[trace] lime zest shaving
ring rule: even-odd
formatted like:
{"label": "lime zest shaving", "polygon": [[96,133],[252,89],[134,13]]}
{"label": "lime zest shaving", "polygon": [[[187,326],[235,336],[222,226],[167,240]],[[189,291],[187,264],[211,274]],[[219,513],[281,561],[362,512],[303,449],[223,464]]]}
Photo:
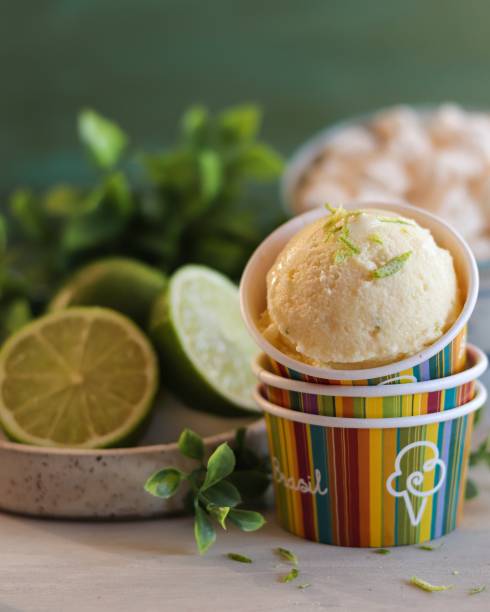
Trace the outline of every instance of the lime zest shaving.
{"label": "lime zest shaving", "polygon": [[296,568],[292,568],[290,572],[287,574],[279,578],[279,582],[284,583],[288,583],[294,581],[299,575],[299,570]]}
{"label": "lime zest shaving", "polygon": [[336,264],[340,264],[353,255],[353,253],[352,252],[345,249],[341,249],[337,250],[334,256],[334,263]]}
{"label": "lime zest shaving", "polygon": [[486,590],[486,586],[484,585],[479,585],[470,589],[468,592],[469,595],[475,595],[481,593]]}
{"label": "lime zest shaving", "polygon": [[308,588],[312,586],[311,585],[310,583],[305,583],[297,586],[298,589],[303,590]]}
{"label": "lime zest shaving", "polygon": [[391,554],[391,551],[389,549],[383,548],[378,548],[380,549],[376,549],[372,550],[372,553],[380,555],[386,555]]}
{"label": "lime zest shaving", "polygon": [[414,226],[416,224],[413,222],[402,218],[392,217],[388,217],[378,216],[377,219],[382,222],[387,223],[394,223],[398,224]]}
{"label": "lime zest shaving", "polygon": [[245,556],[238,553],[234,553],[230,552],[226,556],[231,560],[242,563],[246,563],[249,564],[253,562],[251,558]]}
{"label": "lime zest shaving", "polygon": [[339,239],[352,253],[357,255],[361,253],[361,250],[345,235],[340,235]]}
{"label": "lime zest shaving", "polygon": [[428,551],[434,551],[440,549],[443,545],[443,543],[439,543],[438,545],[424,544],[417,547],[419,550]]}
{"label": "lime zest shaving", "polygon": [[373,243],[381,245],[383,244],[383,241],[379,235],[375,233],[368,235],[368,240]]}
{"label": "lime zest shaving", "polygon": [[287,549],[281,547],[277,547],[274,551],[279,557],[285,561],[292,563],[294,565],[298,565],[298,559],[295,553],[292,552]]}
{"label": "lime zest shaving", "polygon": [[404,253],[391,259],[385,264],[376,269],[373,273],[373,278],[378,279],[389,277],[398,272],[403,268],[406,262],[410,257],[412,255],[412,251],[408,251]]}
{"label": "lime zest shaving", "polygon": [[437,592],[449,590],[453,588],[453,585],[434,585],[416,576],[411,576],[409,583],[425,591],[430,592]]}
{"label": "lime zest shaving", "polygon": [[458,570],[454,570],[453,569],[452,574],[456,576],[459,575],[460,572]]}

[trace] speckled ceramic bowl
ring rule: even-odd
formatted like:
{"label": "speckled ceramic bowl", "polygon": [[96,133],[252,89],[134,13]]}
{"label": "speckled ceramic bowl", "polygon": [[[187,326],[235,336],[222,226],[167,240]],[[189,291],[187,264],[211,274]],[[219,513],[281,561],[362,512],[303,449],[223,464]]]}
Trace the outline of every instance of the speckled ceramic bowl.
{"label": "speckled ceramic bowl", "polygon": [[183,427],[189,427],[204,436],[208,454],[224,441],[232,442],[237,427],[248,426],[248,445],[266,454],[266,443],[264,419],[223,418],[191,410],[168,399],[156,408],[147,434],[138,447],[106,450],[78,450],[31,447],[7,441],[0,431],[0,510],[40,517],[83,519],[127,519],[157,517],[181,511],[185,488],[170,500],[160,500],[146,493],[142,487],[150,475],[162,467],[172,466],[185,470],[192,469],[194,462],[180,455],[175,441]]}

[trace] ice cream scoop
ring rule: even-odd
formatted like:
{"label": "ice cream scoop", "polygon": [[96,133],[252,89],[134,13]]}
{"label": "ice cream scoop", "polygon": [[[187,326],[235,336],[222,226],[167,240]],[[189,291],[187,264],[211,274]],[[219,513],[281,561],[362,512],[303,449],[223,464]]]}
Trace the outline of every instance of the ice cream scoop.
{"label": "ice cream scoop", "polygon": [[458,282],[451,254],[437,245],[430,232],[412,220],[387,211],[331,209],[324,216],[304,228],[291,239],[279,254],[267,277],[267,311],[263,314],[262,327],[264,336],[280,350],[306,363],[340,369],[366,368],[393,362],[416,353],[436,340],[453,324],[461,309]]}

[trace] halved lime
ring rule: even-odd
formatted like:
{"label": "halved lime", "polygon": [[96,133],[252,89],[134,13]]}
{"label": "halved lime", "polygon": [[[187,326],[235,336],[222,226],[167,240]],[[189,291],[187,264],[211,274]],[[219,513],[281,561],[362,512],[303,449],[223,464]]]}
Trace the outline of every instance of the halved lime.
{"label": "halved lime", "polygon": [[156,297],[167,285],[167,277],[158,270],[138,261],[127,258],[107,258],[95,262],[86,266],[77,272],[59,291],[50,303],[48,310],[55,311],[74,306],[100,306],[115,309],[125,314],[145,329],[149,319],[152,304]]}
{"label": "halved lime", "polygon": [[158,379],[156,358],[151,345],[139,329],[123,315],[104,308],[72,308],[47,315],[27,325],[7,340],[0,353],[0,422],[7,435],[17,441],[31,445],[88,448],[98,448],[116,446],[137,430],[151,409]]}
{"label": "halved lime", "polygon": [[175,392],[194,407],[213,412],[230,414],[247,411],[258,411],[252,397],[252,390],[255,384],[254,376],[251,370],[251,361],[257,350],[242,321],[239,308],[238,290],[226,277],[206,267],[195,265],[188,265],[179,269],[170,279],[168,288],[157,300],[153,309],[150,330],[159,354],[166,381],[170,384]]}

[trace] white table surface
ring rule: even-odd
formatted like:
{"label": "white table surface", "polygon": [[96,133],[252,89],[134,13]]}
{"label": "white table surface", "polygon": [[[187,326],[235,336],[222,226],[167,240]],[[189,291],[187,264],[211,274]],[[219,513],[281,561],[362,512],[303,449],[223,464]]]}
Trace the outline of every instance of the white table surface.
{"label": "white table surface", "polygon": [[[391,554],[382,556],[365,549],[338,548],[304,541],[286,533],[276,524],[272,512],[267,513],[268,523],[260,532],[246,534],[233,530],[219,534],[217,545],[204,557],[199,557],[194,550],[191,519],[182,517],[155,521],[114,523],[84,523],[38,520],[0,514],[0,612],[28,611],[43,612],[131,612],[242,611],[367,610],[414,609],[428,605],[432,611],[490,610],[490,470],[478,467],[472,472],[481,488],[480,497],[467,503],[463,524],[458,531],[445,537],[441,548],[432,552],[421,551],[415,547],[393,548]],[[285,584],[278,583],[278,577],[289,569],[274,556],[273,548],[283,546],[294,551],[300,559],[301,576],[296,582]],[[425,593],[407,584],[407,579],[414,574],[436,584],[454,584],[454,590],[438,593]],[[254,558],[254,564],[246,565],[230,561],[224,556],[228,552],[239,552]],[[488,591],[470,597],[468,589],[486,583]],[[300,590],[296,585],[311,582],[311,588]]]}

